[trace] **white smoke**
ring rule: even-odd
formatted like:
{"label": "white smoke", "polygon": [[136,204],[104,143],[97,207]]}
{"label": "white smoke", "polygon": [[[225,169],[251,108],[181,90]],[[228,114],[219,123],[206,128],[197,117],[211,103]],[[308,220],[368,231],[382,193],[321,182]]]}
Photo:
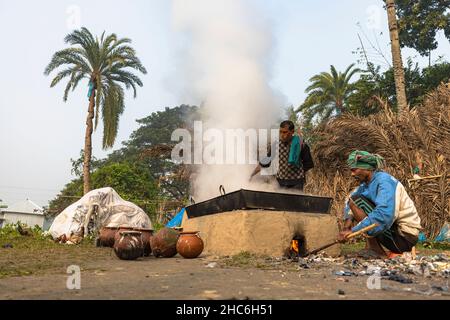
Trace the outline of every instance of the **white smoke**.
{"label": "white smoke", "polygon": [[[270,86],[272,58],[274,43],[270,29],[270,25],[255,5],[252,6],[250,1],[238,0],[174,0],[173,5],[173,22],[176,30],[185,33],[187,37],[180,54],[182,64],[176,73],[181,73],[187,95],[203,106],[203,130],[217,129],[223,132],[227,129],[269,129],[281,117],[283,101],[280,95],[276,94]],[[249,177],[256,165],[209,165],[203,164],[193,180],[194,198],[198,201],[205,200],[219,195],[219,186],[223,185],[228,193],[249,186]],[[221,148],[227,153],[227,148],[224,144]],[[208,143],[204,142],[203,148]]]}

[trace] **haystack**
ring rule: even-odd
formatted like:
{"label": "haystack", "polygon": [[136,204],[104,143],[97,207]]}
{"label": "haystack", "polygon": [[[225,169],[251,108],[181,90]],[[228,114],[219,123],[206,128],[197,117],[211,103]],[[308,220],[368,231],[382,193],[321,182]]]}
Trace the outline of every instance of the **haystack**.
{"label": "haystack", "polygon": [[[345,199],[355,186],[345,165],[348,155],[355,150],[364,150],[379,154],[385,158],[387,167],[384,169],[401,181],[414,201],[421,217],[425,234],[433,239],[439,232],[444,224],[450,220],[450,89],[443,85],[428,95],[423,104],[399,115],[392,112],[387,103],[383,103],[383,110],[377,114],[367,117],[362,117],[351,115],[345,115],[335,119],[315,130],[314,136],[317,140],[312,151],[316,166],[309,176],[306,191],[315,194],[334,197],[335,201],[331,212],[341,218]],[[419,176],[423,179],[413,179],[415,166],[420,168]]]}

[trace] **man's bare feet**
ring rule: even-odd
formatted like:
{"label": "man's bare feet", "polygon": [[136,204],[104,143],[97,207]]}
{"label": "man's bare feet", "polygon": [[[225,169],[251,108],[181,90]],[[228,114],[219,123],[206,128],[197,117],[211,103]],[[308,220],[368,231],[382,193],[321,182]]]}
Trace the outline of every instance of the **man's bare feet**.
{"label": "man's bare feet", "polygon": [[383,255],[371,249],[363,249],[358,252],[357,251],[357,256],[364,259],[384,259],[387,257],[386,254]]}
{"label": "man's bare feet", "polygon": [[387,258],[387,254],[383,248],[381,246],[376,238],[367,238],[368,249],[377,253],[379,256],[383,258]]}

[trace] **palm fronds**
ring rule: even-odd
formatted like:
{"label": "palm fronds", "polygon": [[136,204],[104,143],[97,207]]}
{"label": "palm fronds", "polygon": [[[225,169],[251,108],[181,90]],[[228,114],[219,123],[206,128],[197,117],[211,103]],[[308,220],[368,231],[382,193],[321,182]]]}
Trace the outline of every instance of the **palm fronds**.
{"label": "palm fronds", "polygon": [[[387,165],[386,171],[390,173],[401,181],[414,201],[421,217],[423,226],[427,235],[433,237],[437,235],[445,222],[450,220],[450,89],[442,84],[437,90],[428,95],[423,104],[399,115],[394,114],[386,104],[379,113],[368,117],[362,117],[346,114],[318,127],[314,132],[317,143],[313,147],[312,153],[315,159],[316,167],[312,172],[307,189],[311,192],[331,196],[336,199],[333,210],[339,217],[342,212],[344,200],[354,186],[349,178],[348,170],[345,164],[348,156],[351,152],[357,149],[378,153],[386,159]],[[438,176],[438,178],[422,180],[412,180],[414,167],[419,163],[424,164],[420,176]],[[378,103],[383,104],[383,100],[377,99]]]}
{"label": "palm fronds", "polygon": [[96,129],[101,112],[104,127],[103,136],[103,149],[111,148],[114,144],[118,129],[119,119],[124,109],[124,89],[132,89],[135,98],[137,94],[137,86],[142,87],[143,83],[132,71],[133,69],[146,75],[147,71],[136,55],[136,51],[130,46],[131,40],[126,38],[119,39],[115,33],[106,36],[104,32],[100,38],[94,37],[88,29],[84,27],[74,31],[65,37],[65,43],[72,46],[56,52],[45,70],[44,74],[49,75],[60,67],[66,67],[57,73],[50,84],[52,88],[64,79],[68,79],[62,100],[67,101],[69,93],[75,90],[82,79],[87,79],[94,85],[95,103],[95,127]]}
{"label": "palm fronds", "polygon": [[335,67],[332,64],[330,68],[330,73],[323,72],[314,76],[310,79],[311,85],[307,87],[305,91],[308,95],[304,102],[296,111],[297,113],[302,112],[306,122],[306,123],[311,124],[314,120],[318,123],[321,123],[329,119],[333,116],[342,114],[347,111],[347,100],[348,98],[354,90],[354,86],[350,81],[353,76],[360,71],[360,69],[354,68],[353,70],[354,64],[352,64],[342,73],[337,71]]}

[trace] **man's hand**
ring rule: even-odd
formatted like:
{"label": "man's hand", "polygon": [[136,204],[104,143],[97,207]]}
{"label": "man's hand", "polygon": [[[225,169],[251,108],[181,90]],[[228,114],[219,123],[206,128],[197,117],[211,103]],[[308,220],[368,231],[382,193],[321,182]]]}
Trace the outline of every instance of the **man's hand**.
{"label": "man's hand", "polygon": [[345,220],[343,228],[343,230],[351,230],[353,223],[353,219],[354,218],[350,217],[346,220]]}
{"label": "man's hand", "polygon": [[346,242],[347,240],[347,236],[351,234],[353,232],[350,230],[344,230],[339,233],[338,238],[337,240],[342,243]]}

